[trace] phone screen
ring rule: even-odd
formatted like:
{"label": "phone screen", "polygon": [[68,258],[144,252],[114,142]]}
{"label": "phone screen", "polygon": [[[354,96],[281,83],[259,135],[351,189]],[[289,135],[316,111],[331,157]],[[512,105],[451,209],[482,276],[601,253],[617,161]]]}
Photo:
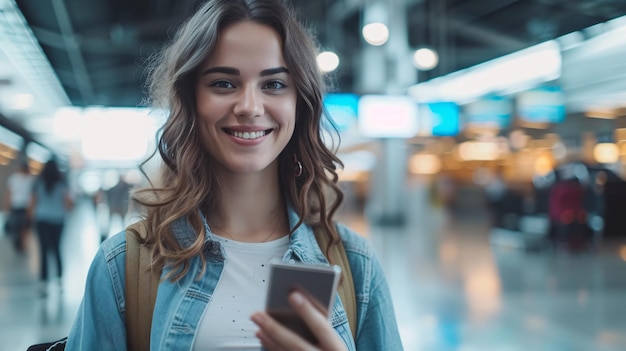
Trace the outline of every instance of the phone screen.
{"label": "phone screen", "polygon": [[289,294],[296,289],[316,301],[328,316],[333,304],[341,270],[339,266],[310,265],[297,263],[272,262],[270,268],[269,288],[266,305],[267,312],[275,319],[315,345],[317,340],[306,325],[291,307],[287,299]]}

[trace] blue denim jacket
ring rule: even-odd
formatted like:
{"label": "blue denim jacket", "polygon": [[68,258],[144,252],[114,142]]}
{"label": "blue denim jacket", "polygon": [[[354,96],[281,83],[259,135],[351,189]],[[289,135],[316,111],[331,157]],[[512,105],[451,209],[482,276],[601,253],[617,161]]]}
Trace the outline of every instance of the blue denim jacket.
{"label": "blue denim jacket", "polygon": [[[126,350],[125,309],[125,232],[121,232],[104,241],[90,266],[84,296],[67,341],[66,350],[113,350],[117,351]],[[361,351],[402,350],[401,343],[388,286],[379,262],[367,241],[346,227],[338,224],[339,233],[344,243],[354,281],[357,307],[357,339],[353,340],[343,305],[337,294],[330,321],[350,351],[357,350]],[[205,310],[210,302],[224,265],[224,251],[218,242],[207,239],[205,254],[207,265],[205,273],[199,280],[195,279],[201,268],[201,258],[194,258],[188,274],[176,283],[166,280],[159,285],[155,306],[151,332],[151,350],[191,350],[198,325]],[[282,260],[316,264],[328,262],[317,243],[312,230],[308,225],[301,225],[291,236],[289,247]],[[190,224],[183,219],[172,224],[172,233],[183,247],[189,246],[196,236]],[[297,223],[298,217],[295,212],[289,211],[289,220],[292,227]],[[204,229],[208,231],[206,220]],[[163,274],[169,271],[165,268]]]}

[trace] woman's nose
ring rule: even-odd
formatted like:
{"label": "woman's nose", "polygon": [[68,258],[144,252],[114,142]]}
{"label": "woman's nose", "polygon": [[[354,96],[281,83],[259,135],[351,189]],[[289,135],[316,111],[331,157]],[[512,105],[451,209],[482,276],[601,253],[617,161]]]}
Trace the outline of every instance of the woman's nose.
{"label": "woman's nose", "polygon": [[260,91],[253,87],[246,87],[239,96],[234,109],[234,112],[237,117],[258,117],[263,115],[264,111],[262,97]]}

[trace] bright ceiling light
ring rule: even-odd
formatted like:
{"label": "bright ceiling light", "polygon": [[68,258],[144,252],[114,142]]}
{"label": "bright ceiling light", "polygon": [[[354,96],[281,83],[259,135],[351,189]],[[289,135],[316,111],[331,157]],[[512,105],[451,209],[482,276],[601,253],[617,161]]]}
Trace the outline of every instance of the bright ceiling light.
{"label": "bright ceiling light", "polygon": [[376,22],[374,23],[370,23],[364,26],[362,30],[362,34],[366,42],[374,46],[379,46],[385,44],[389,38],[389,29],[384,23]]}
{"label": "bright ceiling light", "polygon": [[0,57],[5,56],[9,61],[9,66],[14,68],[25,81],[33,88],[33,92],[37,99],[37,105],[41,106],[48,102],[50,107],[54,107],[70,105],[69,100],[54,71],[33,33],[14,0],[0,0]]}
{"label": "bright ceiling light", "polygon": [[34,101],[34,97],[32,94],[26,93],[23,93],[19,94],[15,94],[14,96],[10,107],[13,109],[18,110],[25,110],[33,106]]}
{"label": "bright ceiling light", "polygon": [[317,57],[317,63],[319,68],[321,72],[325,73],[334,71],[338,67],[340,60],[338,56],[334,52],[326,51],[321,53]]}
{"label": "bright ceiling light", "polygon": [[429,48],[420,48],[414,52],[413,57],[413,62],[416,67],[421,70],[426,71],[430,70],[436,67],[438,63],[439,58],[437,53],[433,50]]}
{"label": "bright ceiling light", "polygon": [[409,94],[419,102],[440,101],[452,101],[462,105],[491,93],[510,94],[527,89],[545,82],[557,79],[561,73],[561,58],[560,49],[556,41],[552,40],[519,51],[475,66],[424,82],[415,85],[409,88]]}

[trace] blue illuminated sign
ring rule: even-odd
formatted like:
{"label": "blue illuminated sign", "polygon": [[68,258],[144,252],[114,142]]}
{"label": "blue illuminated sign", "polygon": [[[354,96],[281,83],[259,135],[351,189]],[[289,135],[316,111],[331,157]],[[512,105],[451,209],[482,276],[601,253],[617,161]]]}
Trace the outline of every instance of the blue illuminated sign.
{"label": "blue illuminated sign", "polygon": [[344,132],[354,126],[356,127],[358,112],[359,95],[348,93],[336,93],[334,94],[327,94],[324,98],[324,106],[334,124],[340,132]]}

